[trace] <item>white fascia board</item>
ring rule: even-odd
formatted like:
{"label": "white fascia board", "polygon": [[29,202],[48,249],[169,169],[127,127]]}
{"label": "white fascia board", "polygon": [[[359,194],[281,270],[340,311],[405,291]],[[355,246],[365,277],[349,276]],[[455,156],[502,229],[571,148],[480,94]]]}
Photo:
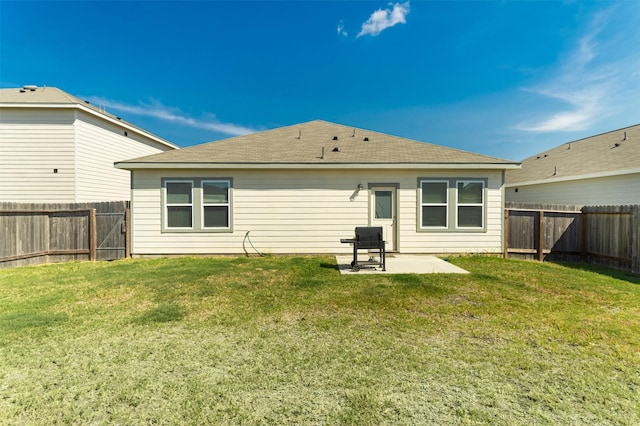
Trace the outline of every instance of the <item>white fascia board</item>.
{"label": "white fascia board", "polygon": [[531,181],[524,181],[522,182],[505,184],[505,187],[520,187],[524,186],[544,184],[564,182],[587,179],[618,176],[632,174],[640,174],[640,168],[633,168],[635,169],[615,170],[617,171],[600,172],[582,175],[578,175],[554,178],[543,179]]}
{"label": "white fascia board", "polygon": [[495,170],[516,169],[520,167],[518,163],[497,164],[477,163],[362,163],[329,163],[325,164],[313,163],[151,163],[117,162],[113,164],[115,168],[128,170],[151,169],[214,169],[218,170],[223,169],[427,169],[431,170],[436,169],[478,169]]}
{"label": "white fascia board", "polygon": [[0,103],[0,108],[18,108],[35,109],[40,108],[63,109],[78,109],[130,131],[134,132],[153,140],[172,149],[179,149],[179,147],[170,142],[165,140],[142,129],[100,113],[82,104],[70,104],[40,103],[23,104],[5,103]]}

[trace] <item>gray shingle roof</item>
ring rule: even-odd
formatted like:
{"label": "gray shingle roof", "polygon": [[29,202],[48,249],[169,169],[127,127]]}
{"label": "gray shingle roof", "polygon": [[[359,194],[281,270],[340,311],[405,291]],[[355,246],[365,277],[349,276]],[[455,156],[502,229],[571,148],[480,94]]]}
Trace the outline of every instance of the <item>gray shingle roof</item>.
{"label": "gray shingle roof", "polygon": [[640,124],[579,140],[566,143],[523,160],[521,168],[516,170],[509,170],[506,174],[506,184],[511,185],[555,179],[566,179],[572,177],[611,173],[640,168]]}
{"label": "gray shingle roof", "polygon": [[34,87],[33,89],[15,88],[6,88],[0,89],[0,103],[7,104],[31,104],[35,105],[52,104],[73,104],[82,105],[96,112],[112,118],[117,118],[117,117],[95,106],[91,105],[88,101],[84,101],[55,87]]}
{"label": "gray shingle roof", "polygon": [[134,163],[179,164],[201,163],[214,164],[380,164],[472,164],[495,165],[499,168],[505,165],[516,165],[516,162],[412,140],[381,133],[318,120],[308,122],[231,138],[117,163],[124,168]]}

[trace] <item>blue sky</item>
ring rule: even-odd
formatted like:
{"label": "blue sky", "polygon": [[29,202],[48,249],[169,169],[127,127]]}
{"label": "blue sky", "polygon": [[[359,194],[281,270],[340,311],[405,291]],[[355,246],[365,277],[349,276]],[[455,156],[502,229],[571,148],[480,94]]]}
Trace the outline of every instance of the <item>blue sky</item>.
{"label": "blue sky", "polygon": [[250,132],[320,119],[514,160],[519,160],[562,143],[640,123],[640,1],[634,1],[352,1],[179,1],[68,1],[0,1],[0,87],[18,87],[27,84],[53,86],[104,107],[111,112],[178,145],[188,146]]}

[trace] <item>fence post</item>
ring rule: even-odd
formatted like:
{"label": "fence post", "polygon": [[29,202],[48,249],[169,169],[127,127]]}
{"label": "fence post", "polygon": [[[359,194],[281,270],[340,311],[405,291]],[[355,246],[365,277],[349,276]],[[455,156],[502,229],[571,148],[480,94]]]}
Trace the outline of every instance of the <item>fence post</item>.
{"label": "fence post", "polygon": [[636,274],[640,274],[640,205],[636,205],[632,207],[631,230],[631,265],[632,273]]}
{"label": "fence post", "polygon": [[125,258],[131,258],[131,228],[132,230],[131,221],[131,214],[130,207],[126,207],[125,212]]}
{"label": "fence post", "polygon": [[505,208],[504,219],[504,249],[504,253],[503,257],[508,259],[509,239],[509,210]]}
{"label": "fence post", "polygon": [[97,257],[97,228],[96,213],[96,208],[89,210],[89,261],[95,261]]}
{"label": "fence post", "polygon": [[537,255],[537,261],[544,261],[544,244],[545,240],[544,223],[544,211],[539,209],[539,215],[538,238],[538,246],[539,244]]}
{"label": "fence post", "polygon": [[587,258],[586,257],[586,223],[587,215],[585,211],[586,207],[582,207],[579,215],[580,221],[579,245],[580,254],[580,258],[581,262],[586,263]]}

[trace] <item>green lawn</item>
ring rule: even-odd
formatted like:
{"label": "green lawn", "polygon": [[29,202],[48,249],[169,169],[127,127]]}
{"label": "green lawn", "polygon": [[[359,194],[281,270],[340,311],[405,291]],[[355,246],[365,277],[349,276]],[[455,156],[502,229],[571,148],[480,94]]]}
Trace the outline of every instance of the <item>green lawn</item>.
{"label": "green lawn", "polygon": [[260,258],[192,258],[71,263],[0,270],[0,424],[346,424],[359,425],[400,424],[545,424],[640,425],[640,277],[604,269],[479,257],[451,258],[451,262],[471,272],[467,275],[340,275],[333,257],[270,257]]}

